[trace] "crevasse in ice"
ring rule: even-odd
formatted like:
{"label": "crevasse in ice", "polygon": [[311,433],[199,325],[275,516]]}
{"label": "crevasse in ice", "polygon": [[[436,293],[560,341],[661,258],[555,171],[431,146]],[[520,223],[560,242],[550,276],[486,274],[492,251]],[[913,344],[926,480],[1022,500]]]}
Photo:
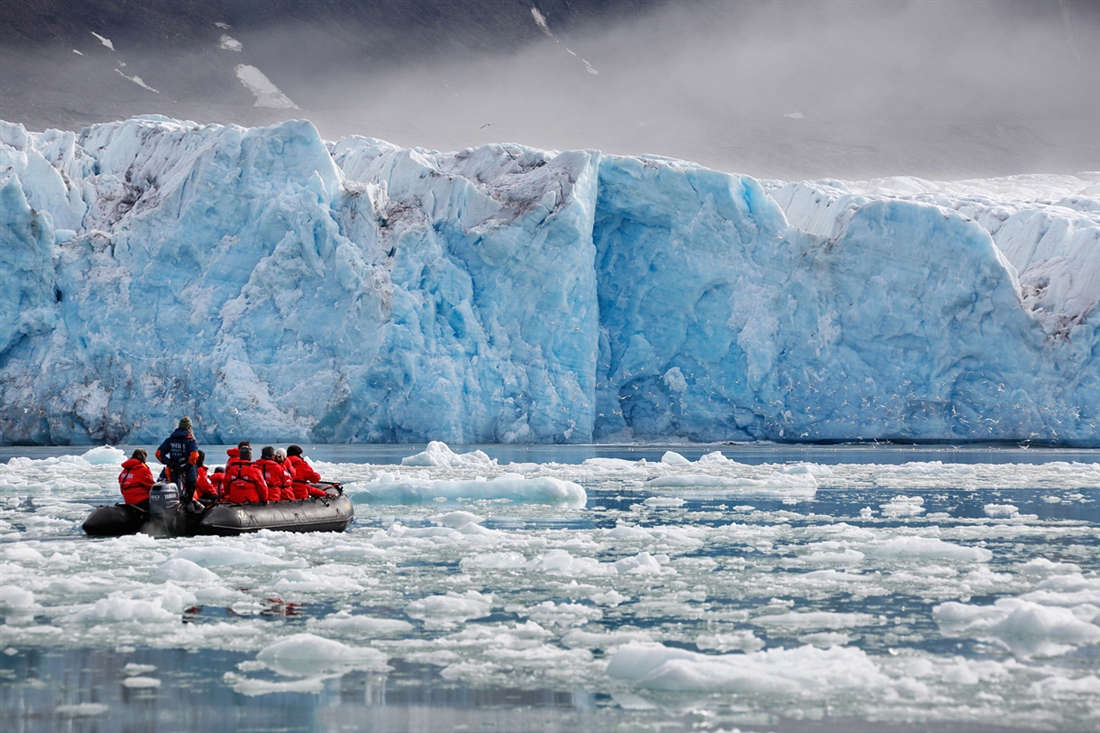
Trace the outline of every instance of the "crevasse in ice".
{"label": "crevasse in ice", "polygon": [[1100,345],[1095,310],[1100,296],[1100,189],[1096,174],[1002,183],[1008,192],[944,187],[903,179],[862,186],[832,181],[785,184],[732,175],[665,158],[609,156],[595,151],[547,152],[510,144],[446,153],[400,147],[358,136],[327,144],[305,120],[253,129],[141,117],[70,132],[29,133],[20,126],[0,122],[0,442],[154,442],[186,412],[205,443],[237,440],[539,442],[683,438],[693,440],[1032,440],[1081,445],[1100,443]]}

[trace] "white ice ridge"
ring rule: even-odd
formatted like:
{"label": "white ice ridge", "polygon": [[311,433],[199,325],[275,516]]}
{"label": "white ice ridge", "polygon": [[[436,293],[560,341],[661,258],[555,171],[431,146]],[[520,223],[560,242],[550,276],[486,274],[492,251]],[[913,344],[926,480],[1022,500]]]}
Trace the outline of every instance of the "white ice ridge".
{"label": "white ice ridge", "polygon": [[1095,306],[1100,296],[1100,173],[934,184],[907,179],[859,184],[762,182],[664,158],[608,156],[593,150],[554,152],[507,144],[443,153],[354,136],[326,143],[306,120],[248,129],[147,116],[66,132],[28,133],[21,125],[0,125],[0,442],[152,442],[182,414],[190,414],[204,443],[250,440],[312,441],[587,442],[598,440],[1028,440],[1070,445],[1100,445],[1100,347]]}
{"label": "white ice ridge", "polygon": [[852,215],[872,200],[883,198],[924,203],[956,211],[984,228],[1018,273],[1022,303],[1052,336],[1067,337],[1074,325],[1096,310],[1100,298],[1100,173],[1083,173],[1076,176],[1024,175],[993,179],[950,182],[935,182],[912,178],[893,178],[862,182],[822,181],[768,185],[774,198],[781,204],[791,223],[805,231],[835,239],[844,232]]}

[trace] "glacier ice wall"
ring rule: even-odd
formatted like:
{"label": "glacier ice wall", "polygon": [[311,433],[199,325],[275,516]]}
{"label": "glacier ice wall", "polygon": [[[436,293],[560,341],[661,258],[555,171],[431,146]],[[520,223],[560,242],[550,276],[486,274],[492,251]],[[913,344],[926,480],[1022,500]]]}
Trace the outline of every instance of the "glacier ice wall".
{"label": "glacier ice wall", "polygon": [[858,187],[833,181],[786,184],[728,175],[680,161],[496,145],[444,154],[354,136],[329,144],[304,120],[252,129],[144,117],[68,132],[28,133],[20,126],[0,122],[0,442],[152,442],[187,412],[204,442],[309,441],[587,442],[594,440],[1028,440],[1077,445],[1100,445],[1100,340],[1095,332],[1100,285],[1100,217],[1095,176],[1074,179],[1077,195],[1052,199],[968,190],[925,190],[912,180]]}

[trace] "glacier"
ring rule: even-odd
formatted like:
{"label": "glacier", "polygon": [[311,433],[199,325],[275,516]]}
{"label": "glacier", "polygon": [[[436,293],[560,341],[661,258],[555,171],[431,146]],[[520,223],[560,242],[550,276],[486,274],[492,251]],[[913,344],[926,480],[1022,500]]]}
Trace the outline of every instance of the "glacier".
{"label": "glacier", "polygon": [[252,129],[144,116],[71,131],[28,132],[21,124],[0,123],[0,444],[153,443],[188,413],[200,441],[423,442],[475,443],[637,441],[1016,441],[1100,447],[1100,173],[945,183],[900,178],[866,182],[757,180],[662,157],[609,155],[595,150],[545,151],[510,143],[444,153],[355,136],[326,142],[308,120]]}

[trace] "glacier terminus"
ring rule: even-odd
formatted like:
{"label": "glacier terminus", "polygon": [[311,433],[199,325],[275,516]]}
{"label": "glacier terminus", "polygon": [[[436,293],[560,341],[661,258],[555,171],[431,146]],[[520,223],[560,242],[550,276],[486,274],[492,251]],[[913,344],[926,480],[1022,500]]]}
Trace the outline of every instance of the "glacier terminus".
{"label": "glacier terminus", "polygon": [[354,136],[328,143],[308,120],[250,129],[144,116],[68,132],[0,124],[0,444],[152,443],[181,414],[190,414],[201,441],[576,443],[604,441],[1023,441],[1081,447],[1100,447],[1100,173],[935,184],[917,180],[781,182],[728,174],[669,158],[615,156],[593,150],[547,151],[506,143],[446,154]]}

